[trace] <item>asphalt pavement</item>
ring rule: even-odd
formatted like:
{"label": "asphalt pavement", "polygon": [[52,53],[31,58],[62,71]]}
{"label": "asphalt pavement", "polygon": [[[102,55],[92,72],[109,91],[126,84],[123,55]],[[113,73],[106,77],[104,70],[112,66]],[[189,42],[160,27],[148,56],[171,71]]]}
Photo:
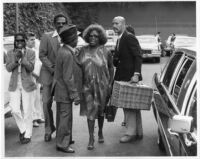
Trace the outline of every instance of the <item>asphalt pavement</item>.
{"label": "asphalt pavement", "polygon": [[[71,145],[75,150],[75,154],[69,154],[57,151],[55,141],[55,132],[53,135],[52,141],[48,142],[44,142],[44,124],[40,124],[39,128],[33,128],[33,134],[32,138],[31,143],[23,145],[20,144],[18,136],[19,132],[13,117],[5,119],[5,136],[2,137],[5,139],[5,157],[62,157],[66,156],[77,157],[88,157],[86,156],[95,157],[119,157],[142,156],[146,157],[161,156],[165,156],[165,153],[160,151],[157,145],[157,127],[155,119],[152,110],[148,111],[142,111],[143,133],[143,138],[144,139],[129,143],[120,143],[119,140],[125,131],[125,127],[121,126],[121,122],[123,121],[123,113],[122,109],[118,109],[117,112],[116,117],[114,122],[108,122],[105,119],[104,128],[103,130],[104,134],[105,142],[100,144],[98,141],[98,131],[97,120],[95,126],[95,150],[87,150],[87,146],[89,138],[88,130],[87,125],[87,121],[86,117],[79,115],[79,106],[73,106],[73,113],[74,117],[73,122],[73,139],[75,140],[75,144]],[[161,64],[150,64],[152,63],[143,64],[143,72],[145,69],[144,79],[144,83],[150,85],[152,78],[154,72],[161,70],[163,65],[167,60],[167,58],[161,59]],[[53,108],[55,115],[55,102]]]}

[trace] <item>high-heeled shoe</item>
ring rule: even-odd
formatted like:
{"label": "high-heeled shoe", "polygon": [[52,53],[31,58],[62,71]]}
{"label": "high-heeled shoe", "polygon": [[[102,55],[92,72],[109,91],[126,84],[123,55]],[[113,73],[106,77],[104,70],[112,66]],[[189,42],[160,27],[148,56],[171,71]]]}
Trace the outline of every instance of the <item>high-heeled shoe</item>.
{"label": "high-heeled shoe", "polygon": [[98,142],[100,143],[104,143],[104,139],[103,134],[99,132],[98,135]]}

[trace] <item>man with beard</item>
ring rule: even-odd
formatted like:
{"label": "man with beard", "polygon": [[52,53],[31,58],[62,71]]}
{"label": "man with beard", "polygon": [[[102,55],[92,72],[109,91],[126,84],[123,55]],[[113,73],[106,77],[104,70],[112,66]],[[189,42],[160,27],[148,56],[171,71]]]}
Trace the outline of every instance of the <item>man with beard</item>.
{"label": "man with beard", "polygon": [[59,14],[54,17],[54,22],[55,30],[51,32],[45,33],[41,39],[41,41],[39,51],[39,57],[42,63],[42,66],[40,74],[40,80],[42,84],[43,88],[42,93],[43,106],[45,122],[45,133],[44,140],[47,142],[51,140],[51,135],[56,129],[54,125],[52,106],[53,95],[51,92],[55,67],[55,63],[58,52],[58,50],[60,47],[61,41],[60,43],[60,38],[58,34],[61,28],[65,25],[67,25],[67,17],[62,14]]}
{"label": "man with beard", "polygon": [[[115,67],[116,65],[116,70],[114,80],[117,81],[124,81],[128,82],[129,81],[133,83],[136,83],[142,80],[141,70],[142,62],[142,57],[141,48],[137,39],[133,34],[129,33],[126,29],[126,25],[125,18],[120,16],[118,16],[114,18],[112,22],[113,26],[113,30],[117,33],[119,38],[118,38],[114,56],[113,61]],[[142,127],[141,114],[140,110],[138,110],[130,108],[122,108],[124,109],[124,113],[126,117],[126,130],[125,134],[120,140],[121,143],[125,143],[136,140],[137,139],[141,139],[142,137]]]}

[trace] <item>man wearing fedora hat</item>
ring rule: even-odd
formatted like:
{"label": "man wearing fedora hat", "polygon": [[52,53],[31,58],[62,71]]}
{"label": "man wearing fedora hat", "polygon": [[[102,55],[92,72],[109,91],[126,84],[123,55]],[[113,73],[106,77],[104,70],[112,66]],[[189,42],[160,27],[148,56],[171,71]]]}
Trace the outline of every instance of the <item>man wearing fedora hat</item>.
{"label": "man wearing fedora hat", "polygon": [[55,72],[54,76],[55,82],[55,99],[57,103],[57,125],[56,146],[58,151],[61,151],[67,153],[74,153],[75,151],[69,146],[72,132],[72,103],[73,101],[76,106],[80,103],[80,99],[79,94],[77,89],[76,80],[78,77],[75,76],[78,74],[75,74],[76,70],[77,64],[75,61],[74,52],[74,48],[76,47],[78,38],[77,35],[77,30],[75,25],[69,25],[65,26],[60,30],[59,35],[63,44],[63,46],[59,49],[56,61]]}

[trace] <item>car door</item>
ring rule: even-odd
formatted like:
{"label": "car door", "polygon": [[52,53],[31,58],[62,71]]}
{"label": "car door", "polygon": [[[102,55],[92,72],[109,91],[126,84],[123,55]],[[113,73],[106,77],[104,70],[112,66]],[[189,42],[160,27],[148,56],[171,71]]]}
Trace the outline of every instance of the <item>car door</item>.
{"label": "car door", "polygon": [[175,115],[177,115],[181,113],[182,106],[181,104],[177,105],[178,99],[181,94],[181,89],[182,87],[189,69],[192,65],[193,61],[193,59],[189,59],[183,52],[176,52],[176,53],[170,60],[161,77],[161,86],[160,91],[159,91],[162,96],[162,103],[158,109],[159,110],[160,108],[159,114],[160,120],[164,134],[168,144],[168,154],[171,155],[179,156],[181,147],[180,142],[180,138],[178,134],[170,131],[168,127],[168,122],[169,118],[171,118]]}
{"label": "car door", "polygon": [[196,86],[191,94],[190,100],[189,100],[187,109],[186,110],[184,115],[187,116],[192,116],[193,118],[192,124],[191,125],[191,129],[190,133],[184,134],[180,134],[180,143],[181,147],[180,151],[180,155],[185,156],[196,156],[197,154],[197,91]]}
{"label": "car door", "polygon": [[154,99],[156,104],[157,120],[158,125],[159,129],[159,133],[161,136],[164,143],[167,154],[171,156],[174,155],[173,145],[171,145],[170,140],[170,135],[168,131],[168,122],[169,118],[172,118],[175,114],[179,114],[180,112],[174,103],[170,92],[171,92],[172,83],[174,83],[176,77],[181,66],[182,60],[183,62],[184,57],[183,53],[175,53],[170,59],[168,63],[164,69],[161,76],[160,81],[160,85],[158,82],[157,84],[157,88],[159,92],[159,94],[154,94]]}
{"label": "car door", "polygon": [[[181,62],[180,66],[173,81],[172,81],[170,85],[171,89],[171,93],[170,94],[172,98],[172,105],[179,111],[181,115],[185,115],[181,113],[184,112],[186,105],[187,102],[188,104],[188,100],[186,97],[187,93],[191,91],[190,86],[196,70],[194,68],[196,67],[194,59],[189,57],[186,55],[184,55],[184,57]],[[167,128],[166,134],[167,134],[168,139],[171,146],[171,149],[173,153],[173,155],[177,156],[184,155],[181,153],[185,151],[184,150],[182,142],[182,138],[181,134],[176,133],[171,131],[170,128]]]}

